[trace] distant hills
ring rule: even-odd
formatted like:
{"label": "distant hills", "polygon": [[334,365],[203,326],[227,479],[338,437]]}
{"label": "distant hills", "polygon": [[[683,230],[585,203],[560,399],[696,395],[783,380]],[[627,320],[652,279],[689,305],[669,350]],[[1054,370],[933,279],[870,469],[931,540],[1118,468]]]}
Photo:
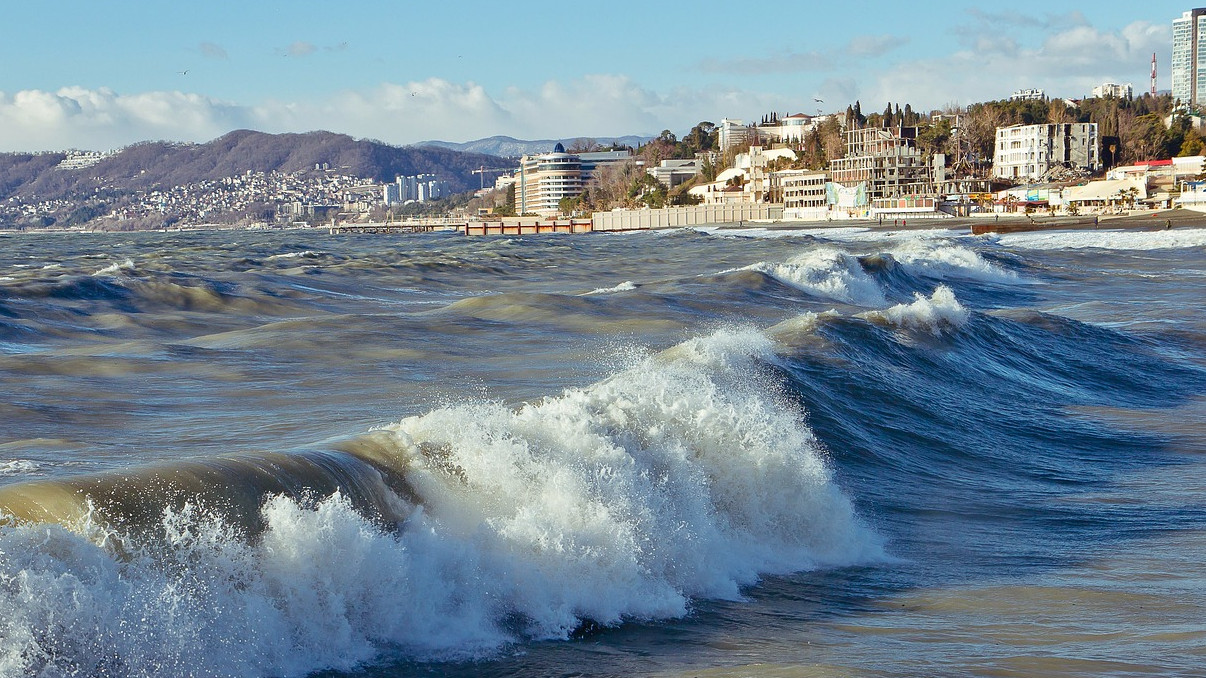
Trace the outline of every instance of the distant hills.
{"label": "distant hills", "polygon": [[215,181],[253,171],[297,172],[325,164],[338,173],[387,182],[399,175],[435,174],[446,180],[455,193],[477,187],[481,180],[470,172],[481,167],[507,167],[514,164],[495,155],[434,146],[392,146],[381,142],[355,139],[346,135],[320,131],[301,134],[270,134],[240,129],[204,144],[149,142],[132,145],[87,168],[77,169],[55,169],[66,156],[61,153],[0,153],[0,198],[51,200],[80,198],[101,191],[115,193]]}
{"label": "distant hills", "polygon": [[643,144],[654,138],[632,135],[617,137],[576,137],[560,139],[532,140],[520,140],[505,136],[494,136],[469,142],[459,143],[433,140],[421,142],[414,146],[429,148],[443,148],[463,152],[485,154],[507,158],[518,158],[525,155],[551,152],[557,143],[562,143],[564,147],[571,148],[577,140],[588,139],[604,146],[614,144],[635,147]]}

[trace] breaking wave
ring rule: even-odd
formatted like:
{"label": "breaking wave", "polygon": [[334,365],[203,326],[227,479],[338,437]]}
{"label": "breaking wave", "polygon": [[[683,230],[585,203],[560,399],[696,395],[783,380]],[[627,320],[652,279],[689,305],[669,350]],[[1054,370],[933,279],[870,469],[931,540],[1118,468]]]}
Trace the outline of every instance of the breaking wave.
{"label": "breaking wave", "polygon": [[0,487],[0,508],[27,518],[1,527],[0,675],[150,675],[154,674],[301,675],[325,668],[349,670],[393,652],[421,660],[482,656],[518,640],[567,638],[583,626],[680,617],[700,598],[736,598],[761,576],[882,560],[882,542],[860,520],[833,478],[823,451],[797,409],[775,386],[773,340],[754,330],[723,330],[642,359],[599,383],[514,409],[490,401],[450,405],[346,441],[335,453],[219,458],[97,478]]}

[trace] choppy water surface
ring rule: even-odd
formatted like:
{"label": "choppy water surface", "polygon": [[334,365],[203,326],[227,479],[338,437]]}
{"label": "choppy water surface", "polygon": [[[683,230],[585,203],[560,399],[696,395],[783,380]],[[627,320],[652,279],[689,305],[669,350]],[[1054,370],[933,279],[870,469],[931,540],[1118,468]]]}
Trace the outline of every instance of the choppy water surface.
{"label": "choppy water surface", "polygon": [[0,236],[0,564],[0,676],[307,675],[1021,676],[1206,675],[1206,229],[967,236],[947,231],[721,230],[474,240],[449,234],[356,237],[307,232]]}

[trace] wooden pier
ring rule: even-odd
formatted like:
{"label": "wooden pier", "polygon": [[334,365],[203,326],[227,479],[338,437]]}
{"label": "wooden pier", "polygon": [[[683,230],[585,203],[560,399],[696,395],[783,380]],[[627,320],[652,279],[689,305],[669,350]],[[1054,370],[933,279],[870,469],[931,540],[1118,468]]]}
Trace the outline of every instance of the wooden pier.
{"label": "wooden pier", "polygon": [[329,228],[330,234],[345,233],[379,234],[392,233],[413,233],[439,231],[464,231],[466,223],[463,219],[459,220],[443,218],[434,219],[419,219],[383,222],[343,222],[333,223]]}

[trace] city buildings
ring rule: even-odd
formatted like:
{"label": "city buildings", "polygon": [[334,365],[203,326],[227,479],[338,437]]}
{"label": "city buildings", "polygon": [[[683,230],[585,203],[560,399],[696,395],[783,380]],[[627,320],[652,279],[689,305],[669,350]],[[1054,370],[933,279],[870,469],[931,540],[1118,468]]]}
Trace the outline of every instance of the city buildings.
{"label": "city buildings", "polygon": [[1054,168],[1094,171],[1100,168],[1100,153],[1097,123],[1060,123],[1055,124],[1021,125],[997,128],[994,150],[993,176],[1014,181],[1039,181],[1045,179]]}
{"label": "city buildings", "polygon": [[1172,69],[1171,73],[1172,83],[1171,93],[1174,100],[1186,107],[1193,108],[1206,101],[1206,50],[1202,49],[1206,40],[1206,7],[1185,11],[1180,18],[1173,20]]}
{"label": "city buildings", "polygon": [[442,197],[447,193],[447,182],[441,180],[431,174],[422,174],[411,176],[398,176],[393,184],[386,184],[383,189],[383,202],[387,205],[414,202],[424,202]]}

